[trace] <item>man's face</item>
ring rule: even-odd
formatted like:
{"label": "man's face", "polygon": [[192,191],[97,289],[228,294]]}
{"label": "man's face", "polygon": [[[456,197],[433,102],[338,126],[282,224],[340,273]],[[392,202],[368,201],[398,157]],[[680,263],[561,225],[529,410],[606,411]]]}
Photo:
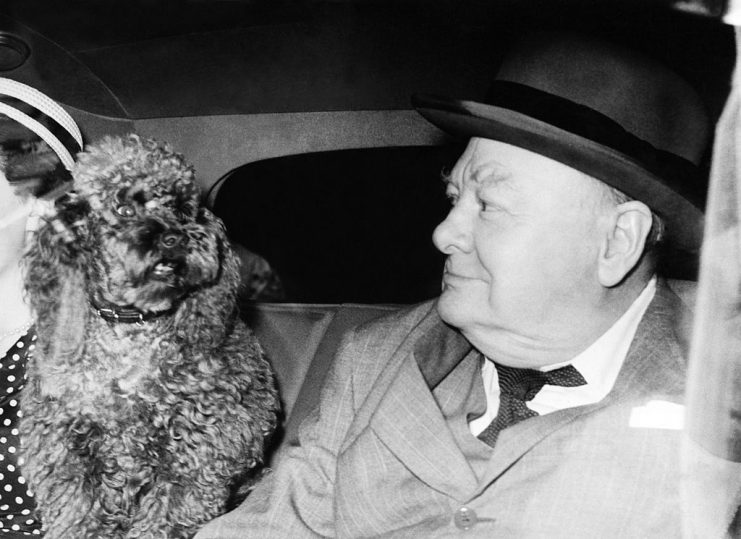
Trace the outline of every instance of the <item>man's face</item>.
{"label": "man's face", "polygon": [[453,205],[447,218],[436,228],[433,238],[438,249],[447,255],[438,310],[443,320],[456,327],[479,349],[494,360],[523,367],[522,351],[533,350],[533,364],[540,362],[541,351],[565,351],[579,336],[579,327],[598,305],[601,288],[597,279],[597,263],[606,227],[603,191],[597,181],[565,165],[526,150],[496,141],[473,138],[450,175],[447,191]]}

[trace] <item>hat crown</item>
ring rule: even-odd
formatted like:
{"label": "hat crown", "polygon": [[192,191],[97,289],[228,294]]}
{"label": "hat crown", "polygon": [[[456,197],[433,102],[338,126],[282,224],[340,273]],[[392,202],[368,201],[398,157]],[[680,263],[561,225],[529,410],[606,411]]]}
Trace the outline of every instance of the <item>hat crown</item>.
{"label": "hat crown", "polygon": [[514,46],[500,67],[496,80],[519,83],[560,97],[585,106],[606,116],[630,133],[657,148],[683,157],[696,165],[701,160],[709,134],[709,122],[701,99],[686,81],[662,65],[640,54],[604,41],[585,40],[584,36],[543,34],[530,34]]}

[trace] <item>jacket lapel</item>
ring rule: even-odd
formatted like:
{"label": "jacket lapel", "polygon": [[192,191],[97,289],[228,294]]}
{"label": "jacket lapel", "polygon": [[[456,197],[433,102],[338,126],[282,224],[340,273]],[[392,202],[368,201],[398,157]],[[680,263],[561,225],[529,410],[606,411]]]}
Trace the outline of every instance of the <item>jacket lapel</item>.
{"label": "jacket lapel", "polygon": [[412,473],[434,489],[445,493],[461,501],[467,499],[476,487],[478,482],[473,470],[462,453],[418,367],[413,353],[403,364],[385,397],[371,420],[371,427],[383,442]]}
{"label": "jacket lapel", "polygon": [[675,331],[677,318],[682,310],[681,300],[664,285],[660,283],[653,301],[642,319],[612,391],[600,402],[590,405],[566,409],[519,423],[504,430],[500,434],[491,459],[489,468],[478,487],[477,492],[484,490],[488,484],[495,480],[522,456],[551,433],[584,415],[623,401],[660,393],[680,399],[684,391],[685,367],[684,356]]}
{"label": "jacket lapel", "polygon": [[345,443],[347,447],[368,425],[381,440],[412,473],[433,488],[461,500],[466,499],[477,485],[476,476],[458,447],[436,402],[431,390],[470,353],[474,353],[471,346],[460,334],[443,323],[434,305],[394,354],[358,412]]}

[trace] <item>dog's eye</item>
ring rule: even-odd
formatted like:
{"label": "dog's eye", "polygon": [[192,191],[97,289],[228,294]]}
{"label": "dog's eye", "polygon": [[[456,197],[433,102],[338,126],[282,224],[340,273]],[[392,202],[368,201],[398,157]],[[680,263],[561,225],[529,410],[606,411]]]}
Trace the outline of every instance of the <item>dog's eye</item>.
{"label": "dog's eye", "polygon": [[120,204],[114,209],[118,214],[124,217],[132,217],[136,214],[136,210],[132,205],[128,204]]}

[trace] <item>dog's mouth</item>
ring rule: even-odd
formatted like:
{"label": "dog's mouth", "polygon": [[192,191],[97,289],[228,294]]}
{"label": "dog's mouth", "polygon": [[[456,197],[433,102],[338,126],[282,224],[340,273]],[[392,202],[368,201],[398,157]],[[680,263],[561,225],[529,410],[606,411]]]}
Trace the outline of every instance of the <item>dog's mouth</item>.
{"label": "dog's mouth", "polygon": [[153,266],[151,274],[154,279],[168,282],[173,280],[177,275],[181,264],[173,260],[161,260]]}

